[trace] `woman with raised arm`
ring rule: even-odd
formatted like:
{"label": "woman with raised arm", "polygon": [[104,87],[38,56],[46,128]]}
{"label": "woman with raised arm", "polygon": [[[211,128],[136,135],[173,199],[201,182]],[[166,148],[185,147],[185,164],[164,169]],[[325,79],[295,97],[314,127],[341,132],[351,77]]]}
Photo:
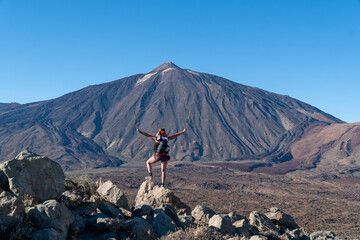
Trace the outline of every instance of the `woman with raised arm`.
{"label": "woman with raised arm", "polygon": [[187,127],[184,130],[173,135],[168,137],[167,136],[165,129],[161,128],[159,130],[155,136],[149,134],[145,132],[140,131],[139,127],[138,129],[137,127],[137,131],[141,134],[155,141],[154,146],[154,152],[155,150],[154,156],[150,157],[146,162],[149,175],[149,177],[152,177],[152,169],[151,164],[161,161],[162,183],[161,185],[164,186],[166,178],[166,167],[168,163],[168,160],[170,160],[169,152],[169,148],[168,141],[172,140],[179,136],[187,131]]}

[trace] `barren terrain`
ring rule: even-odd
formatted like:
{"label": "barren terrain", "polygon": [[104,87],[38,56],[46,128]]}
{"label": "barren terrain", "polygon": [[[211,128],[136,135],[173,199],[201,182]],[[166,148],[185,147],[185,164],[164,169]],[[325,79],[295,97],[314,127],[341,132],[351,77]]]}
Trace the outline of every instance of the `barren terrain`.
{"label": "barren terrain", "polygon": [[[266,212],[270,208],[275,206],[292,215],[300,226],[304,226],[307,231],[328,230],[334,231],[338,236],[344,239],[360,238],[360,224],[359,220],[360,206],[360,186],[356,178],[321,181],[308,179],[298,176],[271,175],[262,173],[249,173],[238,170],[218,166],[216,167],[190,163],[186,164],[169,162],[167,187],[173,190],[178,197],[192,208],[199,204],[205,205],[213,209],[217,212],[224,212],[235,211],[246,216],[253,210]],[[127,166],[119,168],[98,169],[85,172],[81,171],[75,172],[67,172],[68,178],[86,174],[93,179],[111,180],[125,192],[131,205],[132,205],[139,187],[147,173],[146,168],[132,168]],[[158,163],[154,171],[154,181],[160,183],[161,174]]]}

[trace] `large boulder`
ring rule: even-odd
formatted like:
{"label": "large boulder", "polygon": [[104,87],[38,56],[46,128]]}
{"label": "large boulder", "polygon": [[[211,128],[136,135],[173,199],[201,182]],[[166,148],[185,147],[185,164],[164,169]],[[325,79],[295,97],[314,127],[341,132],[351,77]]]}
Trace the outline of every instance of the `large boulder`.
{"label": "large boulder", "polygon": [[60,165],[56,162],[46,157],[35,154],[28,151],[22,151],[15,159],[7,161],[0,165],[0,167],[7,177],[9,182],[10,191],[22,198],[26,197],[30,197],[40,202],[50,199],[56,199],[60,197],[64,189],[65,179],[64,173]]}
{"label": "large boulder", "polygon": [[125,226],[132,234],[132,238],[136,240],[152,240],[157,239],[157,237],[154,231],[152,226],[146,221],[144,219],[137,217],[132,218],[132,219],[125,222]]}
{"label": "large boulder", "polygon": [[37,230],[51,228],[59,232],[62,238],[60,239],[66,239],[67,233],[70,225],[73,221],[73,217],[70,210],[64,205],[60,203],[55,200],[48,200],[41,204],[39,204],[33,207],[28,209],[28,219],[34,226]]}
{"label": "large boulder", "polygon": [[97,191],[102,198],[111,203],[112,203],[118,207],[129,209],[128,201],[124,193],[115,185],[109,180],[100,186],[99,187],[97,190]]}
{"label": "large boulder", "polygon": [[24,205],[21,199],[19,198],[15,195],[11,193],[4,191],[2,191],[0,195],[0,226],[15,226],[22,221],[23,218],[25,213]]}
{"label": "large boulder", "polygon": [[235,233],[235,228],[232,224],[230,217],[226,215],[227,216],[224,216],[216,214],[217,215],[212,216],[209,221],[209,226],[214,228],[221,232],[223,234],[230,234],[230,235]]}
{"label": "large boulder", "polygon": [[155,209],[154,212],[154,220],[152,225],[156,233],[159,237],[163,236],[170,232],[174,232],[177,226],[175,222],[161,209]]}
{"label": "large boulder", "polygon": [[279,209],[275,207],[270,208],[270,212],[265,214],[273,223],[277,225],[282,226],[289,228],[296,229],[300,227],[296,224],[296,223],[291,215],[285,213]]}
{"label": "large boulder", "polygon": [[161,207],[162,204],[169,204],[174,206],[178,214],[190,214],[191,210],[190,207],[180,201],[180,199],[174,195],[173,191],[160,186],[155,185],[153,181],[149,178],[142,183],[137,194],[135,201],[135,208],[139,208],[143,205],[148,205],[155,209]]}
{"label": "large boulder", "polygon": [[197,205],[193,210],[191,213],[191,214],[194,218],[197,223],[206,225],[209,223],[209,219],[214,215],[215,215],[215,212],[211,209],[205,206],[201,205]]}
{"label": "large boulder", "polygon": [[249,217],[249,219],[250,225],[254,226],[260,233],[266,236],[277,238],[275,237],[279,237],[280,234],[279,231],[269,218],[264,214],[261,213],[257,211],[252,211]]}

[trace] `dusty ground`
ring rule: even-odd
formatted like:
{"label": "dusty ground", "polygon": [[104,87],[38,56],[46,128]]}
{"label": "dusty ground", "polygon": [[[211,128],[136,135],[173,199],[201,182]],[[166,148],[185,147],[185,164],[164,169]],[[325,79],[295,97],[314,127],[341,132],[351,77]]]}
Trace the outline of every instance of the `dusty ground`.
{"label": "dusty ground", "polygon": [[[175,192],[178,197],[192,208],[198,204],[206,205],[218,212],[227,212],[234,211],[247,216],[251,211],[256,210],[266,213],[271,207],[275,206],[292,215],[300,226],[302,226],[309,232],[321,230],[332,230],[340,237],[344,239],[360,238],[360,185],[356,179],[348,179],[328,181],[318,181],[302,178],[298,176],[284,176],[242,172],[238,170],[189,164],[176,164],[172,162],[167,169],[168,176],[167,187]],[[103,181],[110,180],[119,186],[126,194],[131,206],[133,205],[137,190],[147,174],[146,168],[115,168],[111,169],[99,169],[86,172],[67,172],[68,176],[88,175],[92,179],[97,179],[101,177]],[[160,183],[160,170],[158,165],[154,170],[154,182]]]}

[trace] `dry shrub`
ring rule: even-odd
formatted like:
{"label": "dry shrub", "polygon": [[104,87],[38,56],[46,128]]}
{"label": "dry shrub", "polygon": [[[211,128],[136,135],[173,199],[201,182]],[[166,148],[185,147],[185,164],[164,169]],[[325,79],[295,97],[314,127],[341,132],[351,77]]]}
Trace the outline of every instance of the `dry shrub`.
{"label": "dry shrub", "polygon": [[221,234],[214,230],[207,227],[197,227],[195,230],[195,239],[198,240],[204,239],[213,240],[223,240],[223,238]]}
{"label": "dry shrub", "polygon": [[181,229],[175,232],[171,232],[167,235],[160,238],[160,240],[184,240],[182,239],[191,240],[196,240],[195,236],[194,235],[194,229],[188,228],[184,229]]}
{"label": "dry shrub", "polygon": [[193,228],[179,229],[178,231],[170,233],[167,235],[160,238],[160,240],[185,240],[183,239],[190,240],[205,240],[203,239],[210,240],[222,240],[224,239],[221,234],[210,228],[202,226],[197,226],[199,227]]}
{"label": "dry shrub", "polygon": [[36,205],[36,202],[33,197],[29,194],[25,194],[22,196],[22,200],[25,208],[30,207],[32,207]]}
{"label": "dry shrub", "polygon": [[72,178],[66,179],[65,184],[65,190],[68,190],[78,194],[84,199],[82,200],[89,200],[92,195],[96,195],[96,191],[99,183],[94,181],[87,175],[83,175],[81,176],[76,178]]}

